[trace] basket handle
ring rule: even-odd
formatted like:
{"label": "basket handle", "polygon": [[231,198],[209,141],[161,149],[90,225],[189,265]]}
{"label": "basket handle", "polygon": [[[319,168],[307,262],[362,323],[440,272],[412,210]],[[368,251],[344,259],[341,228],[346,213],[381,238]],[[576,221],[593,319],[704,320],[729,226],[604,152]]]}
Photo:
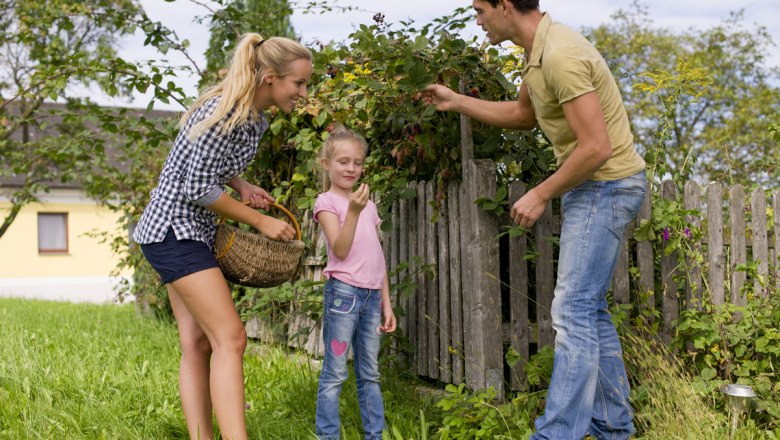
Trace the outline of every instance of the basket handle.
{"label": "basket handle", "polygon": [[[294,228],[296,232],[296,240],[302,240],[302,235],[300,226],[298,222],[290,211],[282,205],[276,202],[269,202],[269,206],[271,206],[277,209],[283,213],[288,219]],[[218,221],[220,223],[225,221],[225,217],[220,217]],[[243,205],[248,205],[250,201],[246,201],[241,203],[245,204]]]}
{"label": "basket handle", "polygon": [[302,235],[300,226],[298,222],[291,212],[286,208],[280,204],[276,202],[269,202],[269,205],[274,207],[286,215],[296,232],[296,240],[302,240]]}

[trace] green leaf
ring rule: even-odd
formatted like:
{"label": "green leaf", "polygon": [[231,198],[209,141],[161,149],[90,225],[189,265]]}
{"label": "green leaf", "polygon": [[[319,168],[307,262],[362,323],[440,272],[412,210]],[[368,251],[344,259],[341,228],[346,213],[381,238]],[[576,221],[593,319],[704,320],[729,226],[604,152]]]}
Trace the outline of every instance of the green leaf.
{"label": "green leaf", "polygon": [[497,202],[501,202],[506,200],[508,193],[507,188],[506,186],[502,186],[497,189],[497,190],[494,201],[495,199]]}
{"label": "green leaf", "polygon": [[419,91],[434,81],[433,74],[426,69],[422,63],[417,62],[406,68],[405,73],[407,75],[397,82],[397,87],[404,92],[411,93]]}
{"label": "green leaf", "polygon": [[419,35],[415,38],[413,48],[419,50],[423,50],[428,48],[430,44],[430,42],[426,37],[422,35]]}
{"label": "green leaf", "polygon": [[651,221],[647,219],[641,219],[639,222],[639,226],[635,229],[634,234],[634,238],[638,241],[654,241],[656,237]]}
{"label": "green leaf", "polygon": [[514,368],[517,363],[522,359],[521,355],[512,347],[510,346],[507,351],[505,358],[507,364],[510,368]]}
{"label": "green leaf", "polygon": [[717,374],[716,370],[710,367],[705,367],[707,368],[702,369],[700,375],[704,380],[709,381],[714,379],[717,375]]}
{"label": "green leaf", "polygon": [[327,122],[330,115],[326,112],[325,111],[321,111],[315,119],[314,121],[316,126],[320,127],[324,126],[326,122]]}
{"label": "green leaf", "polygon": [[276,119],[270,124],[269,129],[272,134],[277,135],[282,131],[284,121],[281,119]]}

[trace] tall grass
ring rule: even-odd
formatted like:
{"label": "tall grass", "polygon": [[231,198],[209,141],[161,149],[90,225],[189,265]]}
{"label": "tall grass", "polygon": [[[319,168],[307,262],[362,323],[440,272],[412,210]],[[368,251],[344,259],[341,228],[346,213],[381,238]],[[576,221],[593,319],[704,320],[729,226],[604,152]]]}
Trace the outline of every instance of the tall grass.
{"label": "tall grass", "polygon": [[653,336],[630,333],[624,336],[623,345],[627,370],[632,380],[636,384],[633,391],[633,404],[635,412],[635,424],[640,438],[653,439],[723,439],[719,427],[723,422],[700,394],[694,390],[687,374],[679,363],[665,348],[662,343],[656,343]]}
{"label": "tall grass", "polygon": [[[188,437],[179,402],[177,379],[180,354],[176,329],[173,323],[138,317],[132,306],[75,304],[0,298],[0,439],[183,439]],[[245,377],[248,408],[247,421],[250,439],[313,439],[317,383],[320,363],[305,356],[292,354],[278,348],[251,344],[245,359]],[[429,432],[421,432],[421,415],[435,412],[431,400],[414,393],[414,384],[391,369],[382,372],[388,425],[400,433],[402,439],[423,439]],[[343,389],[341,407],[344,440],[363,438],[353,374]]]}
{"label": "tall grass", "polygon": [[637,384],[632,391],[632,404],[635,411],[635,425],[637,429],[637,439],[654,440],[658,439],[673,440],[721,440],[725,439],[746,440],[767,438],[765,433],[757,429],[754,424],[743,422],[731,433],[729,420],[726,415],[715,410],[717,403],[712,401],[713,397],[696,388],[690,373],[684,366],[651,331],[634,330],[624,332],[622,343],[627,370],[632,381]]}

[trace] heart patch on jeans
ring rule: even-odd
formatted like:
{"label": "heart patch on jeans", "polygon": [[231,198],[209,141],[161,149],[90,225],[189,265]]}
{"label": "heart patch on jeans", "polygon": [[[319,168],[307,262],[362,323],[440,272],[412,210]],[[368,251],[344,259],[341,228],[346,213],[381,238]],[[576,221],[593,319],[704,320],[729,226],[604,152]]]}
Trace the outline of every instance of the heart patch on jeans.
{"label": "heart patch on jeans", "polygon": [[333,339],[330,344],[333,351],[335,355],[340,357],[341,356],[345,353],[348,346],[348,343],[345,341],[339,341],[335,339]]}

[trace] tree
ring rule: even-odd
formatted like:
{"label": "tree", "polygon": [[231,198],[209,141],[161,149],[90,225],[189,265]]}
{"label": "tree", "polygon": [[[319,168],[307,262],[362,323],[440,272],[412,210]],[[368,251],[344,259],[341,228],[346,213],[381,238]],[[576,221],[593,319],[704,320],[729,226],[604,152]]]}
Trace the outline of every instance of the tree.
{"label": "tree", "polygon": [[[99,0],[87,3],[76,0],[15,0],[5,4],[2,21],[4,26],[0,49],[0,170],[0,178],[16,180],[10,197],[12,206],[4,215],[0,228],[0,238],[24,205],[37,200],[37,195],[48,191],[52,182],[77,182],[91,195],[104,194],[104,188],[92,183],[101,180],[95,177],[111,172],[111,168],[104,168],[110,161],[107,145],[115,145],[118,133],[124,138],[136,139],[138,133],[145,133],[140,147],[154,145],[164,133],[132,128],[138,122],[113,109],[102,108],[79,96],[78,87],[96,87],[108,95],[128,94],[132,89],[144,91],[151,86],[155,91],[155,99],[166,101],[173,99],[184,104],[188,100],[181,89],[172,83],[162,84],[163,76],[176,73],[172,67],[152,64],[146,72],[143,66],[128,62],[117,56],[114,46],[119,38],[141,28],[147,36],[147,42],[162,52],[171,48],[186,50],[186,45],[172,40],[173,34],[158,23],[151,22],[133,0]],[[45,104],[51,101],[59,101],[60,105]],[[110,178],[111,182],[122,180]]]}
{"label": "tree", "polygon": [[222,9],[215,11],[211,18],[209,47],[206,52],[207,70],[211,75],[203,80],[212,81],[219,71],[229,63],[232,49],[243,34],[250,32],[256,32],[267,38],[274,36],[280,36],[294,38],[295,34],[290,21],[293,10],[287,0],[228,0]]}
{"label": "tree", "polygon": [[[71,155],[49,136],[32,141],[30,131],[45,124],[50,112],[39,111],[46,98],[55,100],[64,93],[69,85],[97,83],[107,87],[108,83],[104,70],[93,67],[106,58],[115,56],[112,46],[116,39],[130,31],[128,24],[104,19],[106,8],[117,8],[134,14],[137,8],[130,2],[97,1],[88,6],[79,2],[56,1],[44,2],[15,0],[5,4],[2,13],[3,36],[0,52],[0,113],[3,123],[0,129],[0,156],[3,162],[0,177],[16,176],[20,184],[11,196],[12,206],[0,225],[0,238],[24,205],[36,200],[36,194],[47,190],[49,182],[55,179],[65,181],[72,180],[73,161],[85,160],[85,155]],[[95,13],[95,20],[86,17],[91,13]]]}
{"label": "tree", "polygon": [[[773,42],[765,27],[759,26],[745,27],[743,11],[733,13],[719,25],[699,32],[691,30],[677,34],[653,26],[647,7],[635,1],[629,11],[621,10],[612,16],[613,22],[587,30],[587,35],[600,50],[619,82],[632,123],[636,140],[641,150],[647,154],[651,152],[659,139],[665,139],[659,164],[660,177],[673,174],[681,181],[692,178],[704,182],[712,180],[734,183],[752,184],[757,183],[767,188],[777,188],[776,168],[780,167],[780,153],[768,127],[780,120],[778,70],[766,67],[766,48]],[[664,118],[668,124],[658,124]]]}
{"label": "tree", "polygon": [[[174,82],[163,80],[175,76],[180,70],[161,62],[131,63],[118,56],[114,47],[119,38],[140,29],[146,37],[146,44],[160,54],[174,49],[187,55],[187,42],[178,40],[173,32],[148,18],[134,0],[98,0],[86,3],[79,0],[14,0],[0,5],[2,32],[0,39],[0,186],[10,198],[11,207],[1,213],[0,238],[15,220],[20,210],[58,182],[73,183],[100,202],[125,215],[130,225],[140,214],[165,155],[159,153],[160,146],[167,148],[171,136],[173,117],[163,121],[154,113],[102,107],[83,97],[84,86],[110,96],[129,94],[133,90],[144,92],[151,88],[154,96],[146,109],[151,110],[156,101],[176,101],[184,107],[191,101]],[[141,277],[151,269],[141,264],[140,252],[134,252],[126,236],[107,237],[122,259],[121,265],[134,268]],[[149,283],[135,283],[132,291],[141,301],[145,295],[153,300],[162,294]],[[190,70],[198,70],[194,63]]]}

